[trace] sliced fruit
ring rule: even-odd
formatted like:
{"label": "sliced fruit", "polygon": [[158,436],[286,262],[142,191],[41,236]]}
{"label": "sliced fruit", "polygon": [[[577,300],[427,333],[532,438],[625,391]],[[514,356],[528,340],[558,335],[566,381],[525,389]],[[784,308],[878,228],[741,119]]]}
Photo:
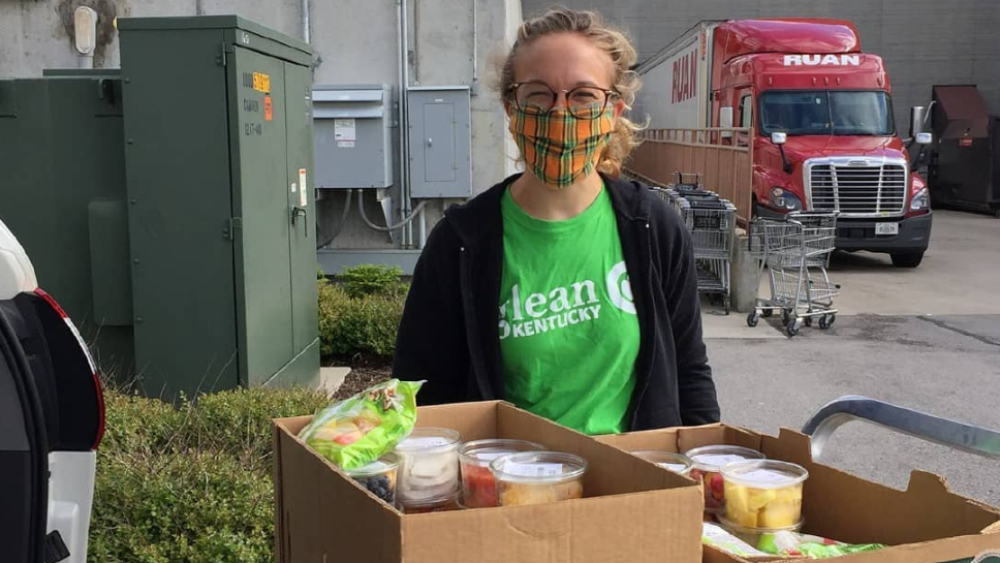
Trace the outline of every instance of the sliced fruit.
{"label": "sliced fruit", "polygon": [[758,511],[769,503],[777,499],[777,491],[774,489],[764,489],[748,488],[740,487],[747,491],[747,502],[749,510],[754,511]]}

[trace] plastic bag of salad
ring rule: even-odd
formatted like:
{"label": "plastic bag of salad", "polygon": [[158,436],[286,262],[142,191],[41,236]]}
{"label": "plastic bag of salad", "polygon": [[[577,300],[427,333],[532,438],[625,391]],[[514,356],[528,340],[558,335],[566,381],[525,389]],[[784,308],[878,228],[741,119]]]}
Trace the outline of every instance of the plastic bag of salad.
{"label": "plastic bag of salad", "polygon": [[346,470],[355,469],[373,462],[393,449],[397,443],[408,436],[415,425],[417,414],[416,396],[423,382],[409,382],[392,379],[342,401],[332,404],[318,412],[310,423],[299,433],[299,437],[309,446],[336,465]]}

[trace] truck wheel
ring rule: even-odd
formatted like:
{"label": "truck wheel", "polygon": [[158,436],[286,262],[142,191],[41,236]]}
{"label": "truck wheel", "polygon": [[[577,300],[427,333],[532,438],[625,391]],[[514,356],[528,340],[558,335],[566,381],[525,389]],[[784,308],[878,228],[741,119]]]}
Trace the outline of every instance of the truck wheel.
{"label": "truck wheel", "polygon": [[915,268],[919,266],[922,260],[924,253],[923,251],[919,252],[902,254],[892,254],[891,257],[893,265],[899,268]]}

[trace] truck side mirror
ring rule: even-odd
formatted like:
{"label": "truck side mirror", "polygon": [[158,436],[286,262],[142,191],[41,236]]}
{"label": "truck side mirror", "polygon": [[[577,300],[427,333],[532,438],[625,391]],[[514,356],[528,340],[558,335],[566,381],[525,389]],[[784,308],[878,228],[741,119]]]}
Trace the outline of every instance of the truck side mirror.
{"label": "truck side mirror", "polygon": [[773,132],[771,135],[771,142],[779,148],[782,160],[782,169],[787,174],[791,174],[793,170],[793,164],[787,160],[783,146],[787,141],[787,133],[783,132]]}
{"label": "truck side mirror", "polygon": [[909,137],[914,138],[924,131],[923,131],[927,113],[927,108],[923,106],[914,106],[911,110],[910,132]]}
{"label": "truck side mirror", "polygon": [[929,145],[933,142],[933,137],[932,133],[926,132],[916,133],[915,141],[917,145]]}

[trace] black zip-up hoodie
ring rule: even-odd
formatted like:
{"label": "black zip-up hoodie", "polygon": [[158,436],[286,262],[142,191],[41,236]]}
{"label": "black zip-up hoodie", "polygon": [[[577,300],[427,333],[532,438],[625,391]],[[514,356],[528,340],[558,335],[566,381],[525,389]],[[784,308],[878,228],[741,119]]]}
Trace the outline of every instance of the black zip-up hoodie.
{"label": "black zip-up hoodie", "polygon": [[[416,266],[399,331],[394,366],[394,377],[427,381],[418,398],[423,405],[505,398],[499,339],[499,299],[503,262],[503,225],[500,201],[515,175],[463,205],[450,208],[431,234]],[[629,412],[629,431],[718,422],[720,411],[703,340],[695,264],[690,237],[678,214],[641,183],[604,177],[612,201],[639,321],[641,340],[635,370],[637,381]],[[614,335],[608,335],[606,346],[617,346]]]}

